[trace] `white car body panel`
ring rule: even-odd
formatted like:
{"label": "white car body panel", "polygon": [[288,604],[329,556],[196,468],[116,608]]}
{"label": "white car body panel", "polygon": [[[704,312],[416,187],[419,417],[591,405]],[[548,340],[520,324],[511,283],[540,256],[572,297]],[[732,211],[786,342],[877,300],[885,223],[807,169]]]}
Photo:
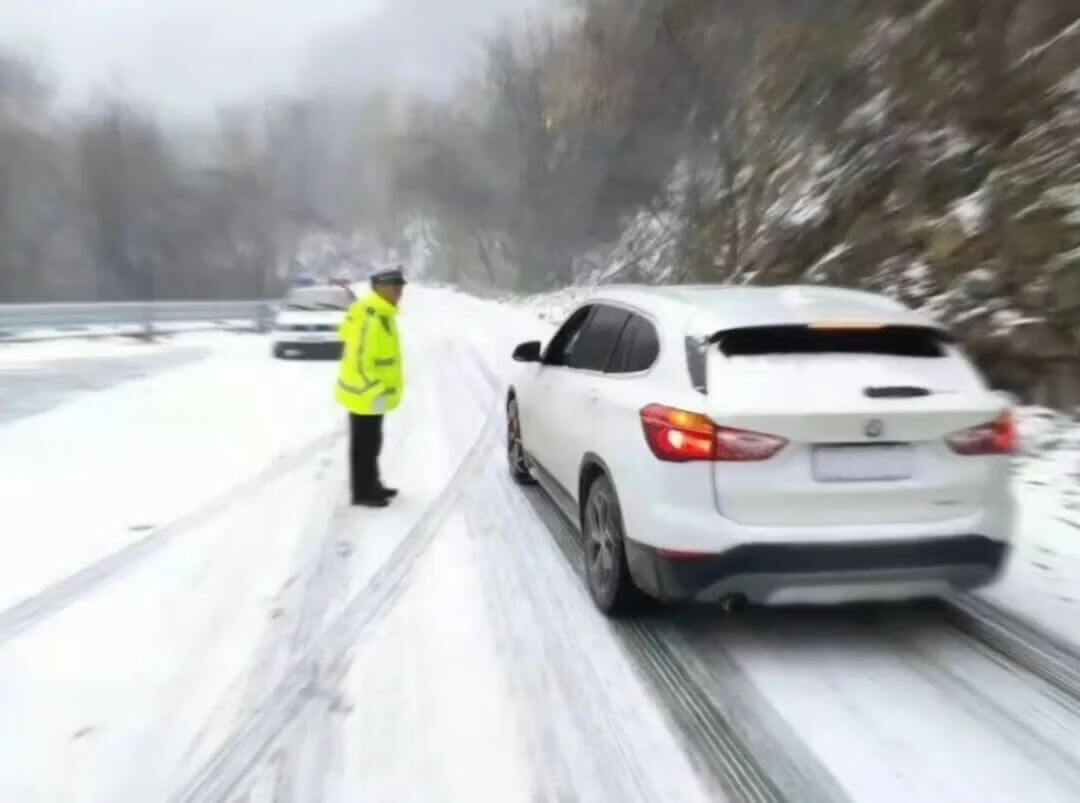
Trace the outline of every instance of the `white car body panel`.
{"label": "white car body panel", "polygon": [[[955,432],[991,421],[1001,412],[1001,401],[986,389],[968,363],[954,350],[945,358],[926,359],[877,355],[805,355],[725,358],[717,349],[709,353],[709,382],[723,389],[710,395],[706,412],[720,425],[779,435],[790,443],[776,458],[760,463],[714,463],[717,500],[722,514],[739,523],[758,525],[793,525],[931,522],[973,513],[985,505],[987,493],[1002,483],[994,472],[1008,471],[1007,461],[987,461],[958,456],[943,441]],[[871,445],[880,441],[909,444],[910,478],[863,482],[825,482],[814,480],[813,449],[827,444]],[[932,396],[915,398],[869,399],[862,392],[866,386],[914,385],[932,390]],[[882,433],[872,438],[863,429],[870,419],[882,423]]]}
{"label": "white car body panel", "polygon": [[[1011,539],[1014,512],[1008,456],[971,457],[955,454],[944,441],[953,432],[993,421],[1006,407],[959,350],[948,345],[946,357],[926,358],[839,354],[726,357],[716,345],[706,348],[707,395],[694,389],[688,368],[686,340],[736,328],[784,325],[874,323],[939,329],[933,321],[889,299],[862,292],[819,287],[759,288],[676,287],[666,288],[605,288],[583,303],[624,307],[651,321],[660,341],[659,357],[649,370],[634,374],[613,374],[524,364],[513,388],[518,404],[523,445],[545,487],[553,486],[570,514],[581,504],[579,487],[583,463],[599,459],[619,495],[626,539],[652,549],[719,554],[747,545],[896,543],[975,535],[1001,543]],[[644,437],[640,410],[653,403],[705,414],[718,425],[785,437],[789,443],[775,457],[759,462],[663,462],[653,455]],[[882,465],[904,466],[910,477],[826,482],[814,474],[816,448],[865,444],[904,443],[903,449],[877,449]],[[854,592],[857,598],[891,598],[948,586],[935,576],[890,577],[866,585],[864,577],[839,582],[841,598]],[[915,398],[867,398],[863,389],[883,385],[925,386],[932,394]],[[798,601],[803,587],[795,577],[785,588],[768,588],[763,601]],[[845,453],[820,451],[817,465],[857,457],[866,465],[867,450]],[[879,420],[884,432],[873,438],[864,431],[869,419]],[[821,578],[813,579],[811,596],[822,594]]]}
{"label": "white car body panel", "polygon": [[272,337],[274,343],[289,344],[330,344],[340,341],[338,330],[344,319],[345,311],[322,311],[282,310],[277,316]]}
{"label": "white car body panel", "polygon": [[272,338],[275,349],[302,349],[306,347],[320,347],[333,346],[341,343],[339,329],[345,319],[348,306],[356,299],[350,290],[342,286],[317,284],[293,288],[282,303],[282,308],[276,316]]}

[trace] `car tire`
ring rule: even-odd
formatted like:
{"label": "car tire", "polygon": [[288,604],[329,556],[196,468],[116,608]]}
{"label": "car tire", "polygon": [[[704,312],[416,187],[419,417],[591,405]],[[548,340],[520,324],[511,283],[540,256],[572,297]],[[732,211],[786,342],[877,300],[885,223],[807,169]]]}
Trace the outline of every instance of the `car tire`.
{"label": "car tire", "polygon": [[280,344],[274,344],[272,349],[273,357],[277,359],[281,359],[285,358],[286,354],[284,347]]}
{"label": "car tire", "polygon": [[641,609],[646,597],[632,579],[626,557],[623,520],[617,495],[611,481],[602,474],[588,488],[582,519],[582,530],[586,579],[589,592],[597,608],[606,615],[616,618],[631,615]]}
{"label": "car tire", "polygon": [[510,475],[515,482],[520,485],[534,485],[535,481],[527,462],[521,437],[520,421],[517,402],[515,398],[511,398],[507,405],[507,456]]}

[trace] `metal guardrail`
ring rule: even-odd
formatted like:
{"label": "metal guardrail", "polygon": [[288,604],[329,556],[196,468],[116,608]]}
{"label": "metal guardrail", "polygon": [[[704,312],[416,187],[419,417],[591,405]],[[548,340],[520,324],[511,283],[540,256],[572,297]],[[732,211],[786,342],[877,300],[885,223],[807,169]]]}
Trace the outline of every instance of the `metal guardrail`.
{"label": "metal guardrail", "polygon": [[223,324],[237,322],[250,322],[254,328],[264,329],[270,326],[276,311],[276,302],[255,300],[197,301],[73,303],[49,304],[0,304],[0,339],[17,339],[30,337],[39,332],[69,333],[73,335],[93,334],[96,327],[133,333],[152,334],[156,328],[166,324],[197,323]]}

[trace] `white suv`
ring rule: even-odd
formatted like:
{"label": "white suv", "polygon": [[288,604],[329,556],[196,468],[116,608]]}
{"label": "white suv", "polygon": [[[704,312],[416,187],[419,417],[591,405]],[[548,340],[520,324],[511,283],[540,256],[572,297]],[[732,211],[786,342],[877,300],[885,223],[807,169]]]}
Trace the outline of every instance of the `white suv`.
{"label": "white suv", "polygon": [[999,574],[1007,558],[1014,516],[1009,460],[1017,435],[1007,403],[985,383],[944,329],[896,302],[873,294],[818,286],[762,287],[673,286],[608,288],[574,311],[548,344],[524,343],[513,354],[524,365],[508,394],[508,453],[512,475],[522,483],[536,480],[583,532],[589,590],[599,609],[612,614],[629,612],[644,593],[654,598],[784,604],[915,598],[986,585]]}

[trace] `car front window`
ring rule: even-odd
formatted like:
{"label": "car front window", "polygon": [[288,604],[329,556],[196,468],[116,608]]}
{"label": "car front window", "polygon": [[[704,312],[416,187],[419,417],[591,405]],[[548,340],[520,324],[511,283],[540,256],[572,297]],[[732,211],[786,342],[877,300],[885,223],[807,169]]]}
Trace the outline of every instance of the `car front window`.
{"label": "car front window", "polygon": [[328,288],[318,287],[294,290],[285,300],[285,307],[290,310],[309,311],[323,310],[346,311],[352,300],[352,296],[347,289],[334,287]]}
{"label": "car front window", "polygon": [[547,349],[543,362],[550,366],[566,366],[593,307],[583,307],[575,312],[564,324],[551,340]]}

